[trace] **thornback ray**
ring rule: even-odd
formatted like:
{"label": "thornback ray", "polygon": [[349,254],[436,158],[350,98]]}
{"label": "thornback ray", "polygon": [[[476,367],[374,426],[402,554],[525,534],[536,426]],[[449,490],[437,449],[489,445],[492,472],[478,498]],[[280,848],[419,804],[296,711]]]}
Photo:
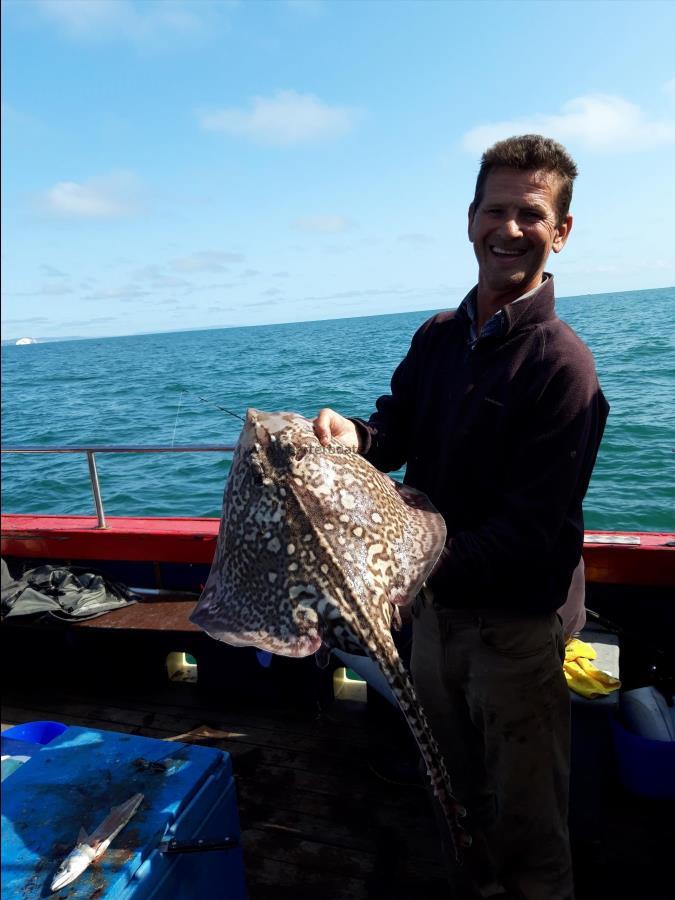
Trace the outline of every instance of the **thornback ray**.
{"label": "thornback ray", "polygon": [[316,652],[323,647],[367,655],[378,665],[391,688],[417,742],[433,788],[448,821],[456,849],[469,843],[457,820],[464,812],[454,797],[445,764],[407,672],[398,655],[390,630],[399,605],[408,604],[422,587],[444,547],[446,535],[444,520],[425,495],[384,475],[354,451],[334,440],[324,448],[315,436],[311,420],[290,412],[264,413],[250,408],[235,451],[224,495],[222,517],[213,564],[200,599],[189,618],[216,639],[234,645],[250,645],[280,655],[302,657]]}

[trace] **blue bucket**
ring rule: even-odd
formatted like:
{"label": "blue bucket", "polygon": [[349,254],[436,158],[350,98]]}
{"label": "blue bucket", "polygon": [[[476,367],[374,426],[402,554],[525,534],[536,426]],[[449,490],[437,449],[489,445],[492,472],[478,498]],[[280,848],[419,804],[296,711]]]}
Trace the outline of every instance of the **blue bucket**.
{"label": "blue bucket", "polygon": [[49,743],[64,732],[69,727],[62,723],[50,721],[36,721],[14,726],[2,732],[2,737],[23,741],[30,743],[45,745]]}
{"label": "blue bucket", "polygon": [[651,740],[626,730],[616,718],[612,718],[612,727],[617,765],[621,781],[626,788],[636,795],[651,799],[675,799],[675,741],[661,741]]}

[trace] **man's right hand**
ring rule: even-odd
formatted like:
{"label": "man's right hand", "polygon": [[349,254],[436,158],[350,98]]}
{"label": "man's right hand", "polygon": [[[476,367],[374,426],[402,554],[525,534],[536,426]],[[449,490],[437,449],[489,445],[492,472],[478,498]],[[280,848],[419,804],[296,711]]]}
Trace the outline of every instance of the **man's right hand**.
{"label": "man's right hand", "polygon": [[322,445],[327,446],[333,438],[351,449],[358,451],[359,447],[358,433],[356,427],[352,421],[342,416],[330,408],[322,408],[313,422],[314,432]]}

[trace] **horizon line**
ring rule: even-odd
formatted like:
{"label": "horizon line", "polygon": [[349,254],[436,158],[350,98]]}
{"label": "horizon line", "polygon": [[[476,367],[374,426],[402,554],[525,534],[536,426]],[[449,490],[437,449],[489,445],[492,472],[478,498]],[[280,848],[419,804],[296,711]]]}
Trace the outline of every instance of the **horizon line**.
{"label": "horizon line", "polygon": [[[442,306],[426,309],[413,309],[394,312],[339,316],[333,316],[322,318],[291,320],[283,322],[274,322],[232,325],[212,325],[165,329],[157,331],[142,331],[129,333],[109,335],[76,336],[47,336],[31,339],[36,343],[48,343],[91,340],[103,340],[156,335],[175,334],[219,330],[229,330],[241,328],[277,327],[288,325],[307,324],[323,322],[412,314],[417,312],[422,313],[431,313],[454,308]],[[675,284],[656,288],[643,288],[635,290],[597,292],[585,294],[578,294],[556,297],[556,303],[562,300],[572,300],[614,294],[640,293],[675,289]],[[2,346],[17,346],[16,342],[22,338],[2,338]],[[30,337],[24,333],[22,337]]]}

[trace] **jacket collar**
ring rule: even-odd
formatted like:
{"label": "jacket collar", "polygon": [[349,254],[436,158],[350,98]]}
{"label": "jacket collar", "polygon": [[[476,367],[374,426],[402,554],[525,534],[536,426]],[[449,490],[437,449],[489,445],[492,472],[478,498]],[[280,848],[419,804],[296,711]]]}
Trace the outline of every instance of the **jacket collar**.
{"label": "jacket collar", "polygon": [[[544,273],[544,278],[540,285],[503,307],[484,325],[480,338],[494,336],[502,337],[515,330],[542,323],[556,318],[555,307],[555,297],[553,277],[550,273]],[[474,286],[461,303],[456,314],[458,318],[463,319],[471,330],[476,314],[477,286]]]}

